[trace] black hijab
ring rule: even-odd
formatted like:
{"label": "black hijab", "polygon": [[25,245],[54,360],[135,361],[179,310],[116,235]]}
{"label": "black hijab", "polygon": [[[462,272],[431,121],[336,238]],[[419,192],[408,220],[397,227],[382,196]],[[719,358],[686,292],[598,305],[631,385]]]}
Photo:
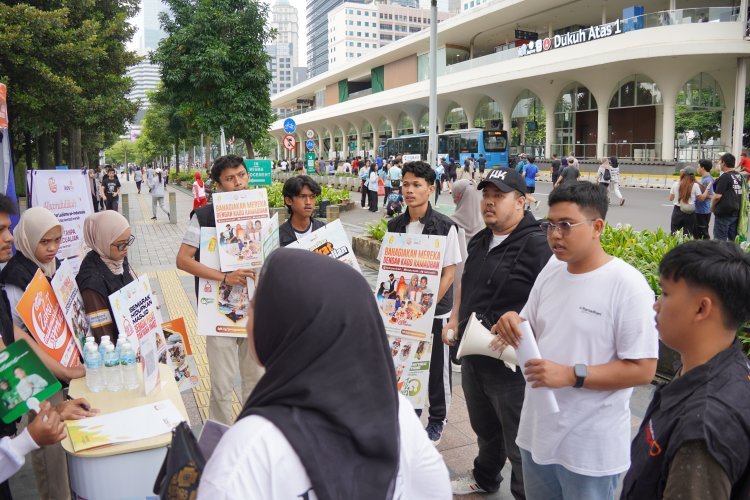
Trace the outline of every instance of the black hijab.
{"label": "black hijab", "polygon": [[301,250],[280,248],[271,255],[263,267],[255,294],[254,343],[257,355],[266,372],[250,396],[238,418],[259,415],[271,421],[284,435],[299,457],[311,481],[315,493],[320,500],[335,499],[381,500],[392,499],[399,460],[398,397],[394,370],[385,332],[373,294],[364,278],[352,268],[329,257]]}

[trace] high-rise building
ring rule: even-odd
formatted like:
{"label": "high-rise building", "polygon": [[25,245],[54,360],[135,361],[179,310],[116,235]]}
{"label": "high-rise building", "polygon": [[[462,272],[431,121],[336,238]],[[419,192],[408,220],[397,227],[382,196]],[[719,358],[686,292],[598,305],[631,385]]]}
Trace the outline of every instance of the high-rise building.
{"label": "high-rise building", "polygon": [[292,44],[292,63],[293,67],[299,67],[299,21],[297,9],[289,3],[289,0],[278,0],[271,8],[271,19],[270,21],[271,27],[276,29],[277,33],[274,43],[287,44]]}
{"label": "high-rise building", "polygon": [[301,82],[299,66],[299,25],[297,9],[289,3],[289,0],[278,0],[272,6],[270,12],[270,24],[276,31],[276,38],[264,48],[269,56],[268,66],[271,76],[270,91],[271,95],[281,92]]}
{"label": "high-rise building", "polygon": [[[328,13],[329,39],[328,60],[329,68],[335,68],[347,62],[372,52],[381,47],[428,28],[430,24],[430,10],[404,6],[396,3],[374,3],[362,4],[345,2]],[[454,15],[446,12],[438,12],[438,23]]]}
{"label": "high-rise building", "polygon": [[[328,13],[338,6],[344,3],[344,0],[307,0],[306,9],[307,21],[306,19],[307,35],[307,65],[308,77],[313,77],[324,72],[328,69],[329,57],[329,40]],[[354,1],[353,3],[363,4],[363,1]]]}
{"label": "high-rise building", "polygon": [[160,80],[160,67],[155,64],[151,64],[147,57],[144,60],[137,64],[128,68],[127,75],[133,79],[135,84],[127,98],[132,101],[140,101],[140,107],[135,119],[134,124],[140,124],[146,109],[149,107],[147,92],[156,89]]}

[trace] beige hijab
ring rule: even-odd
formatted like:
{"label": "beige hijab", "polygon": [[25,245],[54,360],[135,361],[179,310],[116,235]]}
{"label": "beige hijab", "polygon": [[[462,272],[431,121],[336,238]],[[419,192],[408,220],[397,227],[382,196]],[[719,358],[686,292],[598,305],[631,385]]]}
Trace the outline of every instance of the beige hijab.
{"label": "beige hijab", "polygon": [[33,207],[28,209],[22,214],[14,232],[14,243],[17,250],[34,263],[41,269],[46,277],[52,278],[56,272],[57,266],[55,259],[48,263],[43,263],[36,258],[35,253],[37,246],[44,235],[53,228],[58,226],[63,227],[54,214],[47,209],[42,207]]}
{"label": "beige hijab", "polygon": [[453,186],[453,196],[456,201],[456,210],[451,218],[457,223],[457,225],[465,230],[467,241],[471,239],[474,235],[486,227],[481,212],[481,194],[478,190],[474,182],[466,179],[462,179],[455,182]]}
{"label": "beige hijab", "polygon": [[130,227],[127,219],[118,212],[111,210],[105,210],[88,216],[84,222],[84,235],[85,243],[100,256],[102,260],[113,273],[117,275],[123,274],[123,265],[124,259],[118,260],[111,259],[110,252],[111,244],[116,241],[121,234]]}

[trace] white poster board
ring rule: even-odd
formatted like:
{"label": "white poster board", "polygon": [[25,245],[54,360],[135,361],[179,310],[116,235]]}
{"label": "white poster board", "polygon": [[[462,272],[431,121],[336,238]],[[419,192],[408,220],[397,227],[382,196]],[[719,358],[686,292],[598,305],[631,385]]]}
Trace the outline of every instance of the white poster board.
{"label": "white poster board", "polygon": [[78,348],[79,352],[83,353],[83,346],[85,339],[90,333],[90,324],[84,306],[83,300],[81,295],[75,278],[77,271],[70,259],[62,262],[51,281],[51,285],[64,315],[68,327],[72,334]]}
{"label": "white poster board", "polygon": [[220,267],[222,272],[229,272],[240,269],[259,268],[263,262],[263,250],[262,245],[264,236],[272,230],[266,188],[257,189],[215,193],[212,199],[216,224],[215,233],[218,243]]}
{"label": "white poster board", "polygon": [[361,269],[352,249],[349,238],[340,220],[338,219],[321,228],[288,245],[287,248],[296,248],[303,249],[329,256],[346,264],[352,267],[361,273]]}

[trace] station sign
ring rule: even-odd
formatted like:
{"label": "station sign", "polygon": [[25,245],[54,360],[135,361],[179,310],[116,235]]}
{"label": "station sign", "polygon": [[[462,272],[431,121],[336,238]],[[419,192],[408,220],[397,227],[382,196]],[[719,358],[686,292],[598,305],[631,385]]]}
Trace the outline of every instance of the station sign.
{"label": "station sign", "polygon": [[534,32],[515,29],[515,38],[521,40],[525,40],[536,41],[539,37],[538,33]]}
{"label": "station sign", "polygon": [[253,159],[245,159],[244,163],[250,179],[250,186],[263,186],[272,184],[272,161],[269,159],[261,159],[257,160]]}
{"label": "station sign", "polygon": [[617,21],[612,22],[580,29],[563,34],[545,38],[541,40],[538,39],[522,45],[517,48],[518,56],[522,57],[549,51],[554,49],[576,45],[609,37],[623,32],[620,19],[615,20]]}
{"label": "station sign", "polygon": [[316,157],[314,152],[306,152],[306,159],[305,163],[306,167],[306,173],[309,175],[316,175],[315,164],[315,159]]}

